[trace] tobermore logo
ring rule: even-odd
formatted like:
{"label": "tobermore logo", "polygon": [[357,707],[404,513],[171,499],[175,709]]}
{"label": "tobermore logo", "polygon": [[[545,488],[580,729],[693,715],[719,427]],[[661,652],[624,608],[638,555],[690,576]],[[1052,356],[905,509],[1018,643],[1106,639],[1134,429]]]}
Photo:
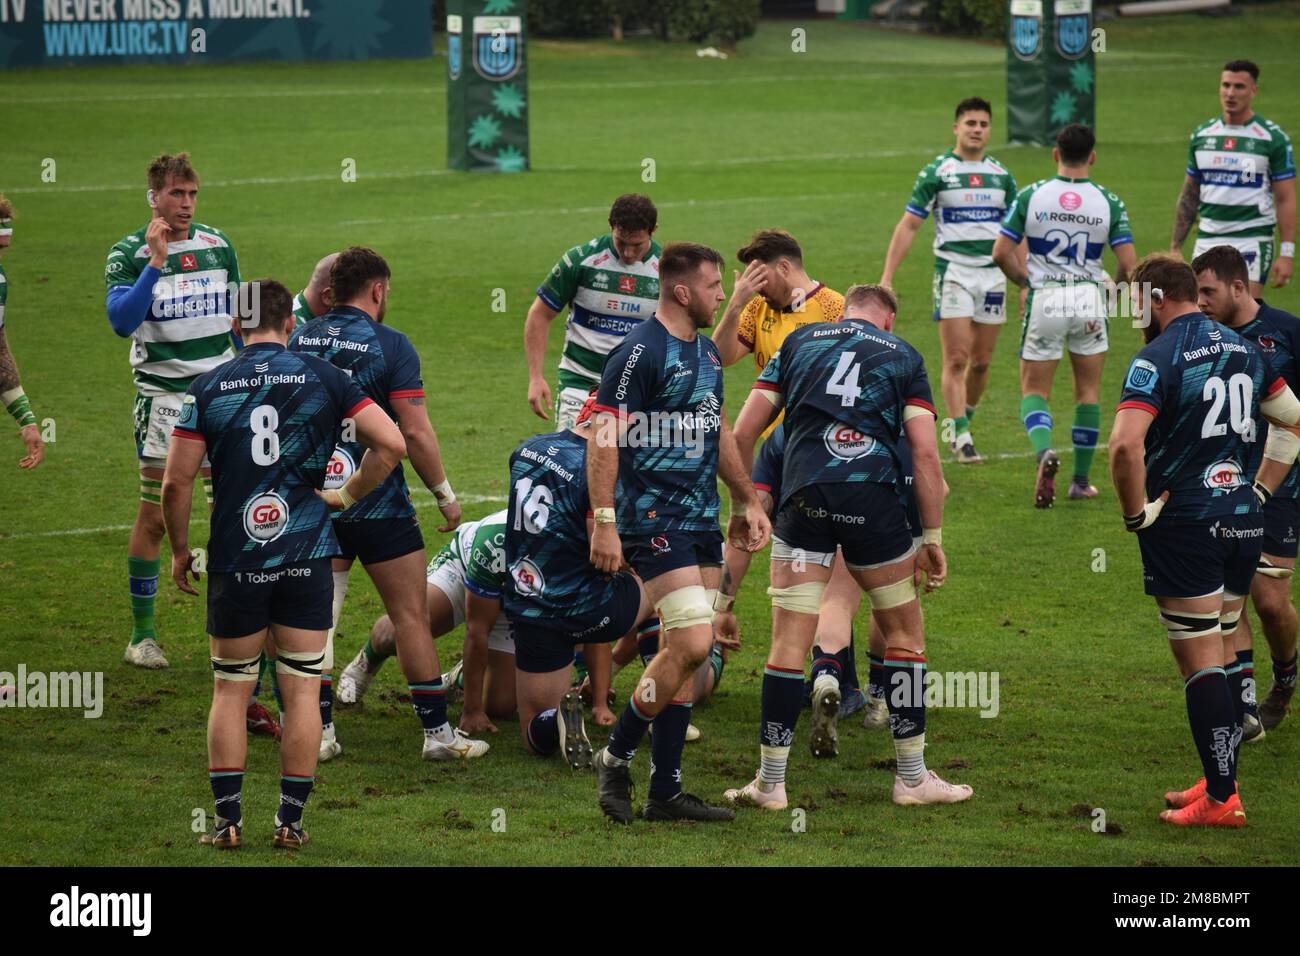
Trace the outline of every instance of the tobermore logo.
{"label": "tobermore logo", "polygon": [[336,490],[344,486],[356,470],[356,466],[350,454],[344,448],[336,448],[333,453],[327,465],[324,486],[324,490]]}
{"label": "tobermore logo", "polygon": [[1235,461],[1225,460],[1210,465],[1204,474],[1203,481],[1207,488],[1216,489],[1224,488],[1231,489],[1242,485],[1241,468]]}
{"label": "tobermore logo", "polygon": [[50,925],[54,927],[131,927],[134,937],[150,936],[152,899],[151,893],[81,893],[78,885],[73,885],[68,893],[58,893],[51,896]]}
{"label": "tobermore logo", "polygon": [[1062,208],[1068,211],[1072,211],[1078,209],[1082,204],[1082,198],[1077,192],[1070,191],[1061,194],[1059,198],[1059,203]]}
{"label": "tobermore logo", "polygon": [[874,439],[849,426],[833,422],[827,429],[824,435],[825,446],[832,455],[842,460],[851,461],[866,455],[875,444]]}
{"label": "tobermore logo", "polygon": [[283,533],[288,523],[288,507],[284,499],[274,491],[254,497],[246,507],[244,513],[244,527],[249,537],[263,544],[273,541]]}

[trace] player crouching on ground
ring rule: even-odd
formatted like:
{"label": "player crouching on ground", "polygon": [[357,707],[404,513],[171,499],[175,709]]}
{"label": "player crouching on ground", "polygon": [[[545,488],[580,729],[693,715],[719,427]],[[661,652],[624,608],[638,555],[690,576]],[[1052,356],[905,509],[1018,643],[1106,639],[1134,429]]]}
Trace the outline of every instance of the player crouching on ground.
{"label": "player crouching on ground", "polygon": [[[787,442],[771,559],[772,643],[763,680],[759,773],[752,782],[726,793],[728,800],[775,810],[786,808],[785,772],[800,706],[804,661],[814,640],[820,606],[838,546],[850,572],[867,595],[886,642],[885,665],[893,675],[887,701],[898,760],[892,800],[903,805],[959,802],[972,796],[970,786],[949,784],[925,768],[924,635],[916,582],[924,573],[928,591],[943,585],[947,568],[941,542],[944,485],[934,424],[936,415],[923,359],[913,347],[891,334],[894,318],[892,293],[878,286],[858,285],[848,291],[841,323],[809,325],[791,332],[760,376],[738,419],[735,436],[743,463],[750,463],[756,439],[784,407]],[[913,541],[901,495],[897,451],[900,433],[905,433],[913,455],[915,493],[924,528],[919,549]]]}
{"label": "player crouching on ground", "polygon": [[[284,709],[281,794],[274,839],[276,847],[297,848],[308,841],[300,819],[312,787],[323,726],[317,700],[326,634],[331,622],[333,589],[330,558],[340,552],[329,512],[346,508],[378,486],[404,456],[405,444],[395,424],[341,371],[321,359],[285,350],[292,322],[290,294],[281,284],[265,279],[243,288],[232,328],[241,323],[246,346],[234,359],[196,378],[186,393],[170,444],[162,486],[163,515],[173,550],[172,578],[183,592],[198,595],[187,579],[193,560],[188,544],[191,490],[206,453],[211,460],[215,492],[208,545],[208,619],[214,686],[208,729],[209,772],[216,805],[216,821],[202,841],[223,849],[242,843],[241,791],[247,747],[245,719],[249,683],[257,680],[261,653],[273,642]],[[366,451],[354,476],[340,489],[321,494],[327,465],[346,421],[350,421]]]}
{"label": "player crouching on ground", "polygon": [[[1233,637],[1260,558],[1264,529],[1260,505],[1284,479],[1300,448],[1293,426],[1300,421],[1300,401],[1250,341],[1201,314],[1196,308],[1197,282],[1191,267],[1169,255],[1151,255],[1139,263],[1133,275],[1136,313],[1150,319],[1143,331],[1147,344],[1131,362],[1110,439],[1111,472],[1127,529],[1138,534],[1147,593],[1154,597],[1184,682],[1190,724],[1205,776],[1186,791],[1168,793],[1160,820],[1181,826],[1241,827],[1246,823],[1236,781],[1245,702],[1242,671],[1237,665]],[[1247,467],[1254,458],[1262,415],[1270,423],[1254,491],[1248,484]]]}

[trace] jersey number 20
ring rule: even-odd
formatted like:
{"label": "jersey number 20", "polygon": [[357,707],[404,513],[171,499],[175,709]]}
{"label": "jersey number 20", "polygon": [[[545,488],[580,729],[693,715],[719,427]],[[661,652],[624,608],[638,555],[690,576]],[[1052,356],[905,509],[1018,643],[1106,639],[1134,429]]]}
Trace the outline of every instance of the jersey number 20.
{"label": "jersey number 20", "polygon": [[[1212,403],[1204,421],[1201,434],[1203,438],[1220,437],[1226,435],[1228,424],[1246,442],[1254,442],[1256,438],[1256,423],[1249,415],[1253,390],[1253,381],[1250,376],[1243,373],[1235,373],[1225,382],[1219,375],[1208,378],[1203,389],[1203,399]],[[1229,423],[1219,421],[1225,402],[1229,407]]]}
{"label": "jersey number 20", "polygon": [[273,465],[280,456],[280,445],[277,432],[278,424],[278,411],[274,406],[265,404],[256,407],[251,414],[249,423],[252,434],[251,455],[255,464],[265,466]]}

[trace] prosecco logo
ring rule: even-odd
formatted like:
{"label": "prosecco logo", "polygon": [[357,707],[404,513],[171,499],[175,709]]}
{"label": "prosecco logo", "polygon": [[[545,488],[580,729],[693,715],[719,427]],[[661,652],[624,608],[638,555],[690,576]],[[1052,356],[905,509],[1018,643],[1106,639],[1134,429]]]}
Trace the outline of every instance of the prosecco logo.
{"label": "prosecco logo", "polygon": [[288,505],[278,493],[270,492],[254,497],[246,506],[243,517],[244,528],[250,538],[262,544],[268,543],[279,537],[288,525]]}
{"label": "prosecco logo", "polygon": [[356,465],[350,454],[344,448],[336,448],[327,465],[324,484],[324,490],[336,490],[343,487],[356,471]]}
{"label": "prosecco logo", "polygon": [[849,426],[833,422],[827,429],[824,435],[825,446],[832,456],[845,461],[852,461],[869,453],[876,442],[873,438]]}

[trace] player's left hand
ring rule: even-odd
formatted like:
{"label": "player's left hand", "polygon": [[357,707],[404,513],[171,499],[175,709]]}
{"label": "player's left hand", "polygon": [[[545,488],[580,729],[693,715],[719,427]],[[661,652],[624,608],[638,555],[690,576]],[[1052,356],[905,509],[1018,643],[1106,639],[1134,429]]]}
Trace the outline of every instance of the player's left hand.
{"label": "player's left hand", "polygon": [[343,511],[345,506],[343,501],[336,490],[332,489],[328,490],[317,490],[316,492],[325,502],[328,508],[332,511]]}
{"label": "player's left hand", "polygon": [[33,469],[39,465],[43,459],[44,453],[44,445],[38,426],[34,424],[26,426],[21,429],[21,435],[26,445],[28,454],[20,460],[19,467],[25,469]]}
{"label": "player's left hand", "polygon": [[439,503],[439,509],[445,520],[445,524],[437,529],[440,533],[446,533],[455,529],[461,522],[461,506],[458,500],[454,500],[445,505]]}
{"label": "player's left hand", "polygon": [[597,570],[609,574],[619,569],[623,563],[623,555],[621,541],[615,523],[597,523],[591,535],[590,544],[590,561]]}
{"label": "player's left hand", "polygon": [[1279,257],[1274,263],[1271,270],[1272,280],[1270,285],[1275,288],[1281,288],[1287,285],[1292,276],[1293,270],[1293,259],[1290,257]]}
{"label": "player's left hand", "polygon": [[713,624],[714,640],[724,648],[734,651],[738,651],[742,648],[738,629],[738,621],[735,614],[729,611],[718,611],[714,613]]}
{"label": "player's left hand", "polygon": [[593,706],[592,711],[593,720],[597,726],[612,726],[616,724],[617,718],[610,708],[602,706]]}
{"label": "player's left hand", "polygon": [[465,709],[462,713],[458,727],[467,734],[489,732],[496,733],[498,729],[491,721],[487,714],[483,711],[472,711]]}
{"label": "player's left hand", "polygon": [[914,575],[914,584],[919,587],[924,583],[924,590],[927,594],[941,587],[946,579],[947,571],[946,557],[941,546],[931,544],[921,546],[917,554]]}
{"label": "player's left hand", "polygon": [[187,581],[187,574],[192,574],[196,582],[200,578],[200,574],[192,568],[194,557],[190,550],[186,549],[180,552],[173,552],[172,561],[171,576],[181,591],[197,596],[199,592]]}
{"label": "player's left hand", "polygon": [[729,519],[727,538],[732,547],[752,553],[762,549],[769,541],[772,530],[770,519],[762,508],[756,505],[739,512],[733,511]]}

